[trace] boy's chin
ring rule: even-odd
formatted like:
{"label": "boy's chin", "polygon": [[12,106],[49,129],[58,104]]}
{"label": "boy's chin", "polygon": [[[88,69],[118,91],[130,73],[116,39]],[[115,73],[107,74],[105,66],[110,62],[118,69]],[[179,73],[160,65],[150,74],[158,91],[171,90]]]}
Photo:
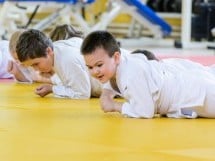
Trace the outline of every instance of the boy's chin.
{"label": "boy's chin", "polygon": [[100,79],[98,79],[99,82],[103,84],[108,82],[108,80]]}
{"label": "boy's chin", "polygon": [[45,69],[39,71],[42,73],[53,73],[53,70],[48,68],[49,69]]}

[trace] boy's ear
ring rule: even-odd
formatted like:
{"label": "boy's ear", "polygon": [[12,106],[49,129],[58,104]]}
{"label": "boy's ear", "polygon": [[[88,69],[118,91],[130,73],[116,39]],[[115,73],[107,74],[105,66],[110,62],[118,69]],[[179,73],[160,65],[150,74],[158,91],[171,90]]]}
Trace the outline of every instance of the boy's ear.
{"label": "boy's ear", "polygon": [[51,47],[47,47],[46,51],[47,53],[47,55],[53,55],[53,51]]}
{"label": "boy's ear", "polygon": [[119,64],[121,55],[121,53],[117,51],[114,53],[114,57],[116,64]]}

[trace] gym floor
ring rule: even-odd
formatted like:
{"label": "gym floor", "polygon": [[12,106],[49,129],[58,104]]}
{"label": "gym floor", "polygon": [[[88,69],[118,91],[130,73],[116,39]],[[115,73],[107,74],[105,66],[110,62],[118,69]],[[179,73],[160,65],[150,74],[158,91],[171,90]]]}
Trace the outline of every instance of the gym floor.
{"label": "gym floor", "polygon": [[[117,113],[103,113],[100,109],[98,99],[82,100],[75,100],[56,98],[51,95],[45,98],[41,98],[34,94],[34,89],[38,84],[29,85],[25,84],[19,84],[10,80],[1,80],[0,85],[0,161],[72,161],[140,161],[144,160],[149,161],[156,161],[160,160],[171,161],[215,161],[215,132],[214,119],[205,119],[201,118],[195,119],[179,119],[161,118],[157,117],[153,119],[137,119],[125,118]],[[154,49],[152,50],[156,55],[160,50],[160,56],[172,56],[180,54],[187,56],[186,52],[196,60],[200,61],[205,60],[205,64],[215,63],[214,57],[208,57],[215,51],[203,51],[201,54],[199,50],[193,51],[206,56],[197,56],[191,55],[189,51],[184,51],[170,49],[166,50],[162,49]]]}

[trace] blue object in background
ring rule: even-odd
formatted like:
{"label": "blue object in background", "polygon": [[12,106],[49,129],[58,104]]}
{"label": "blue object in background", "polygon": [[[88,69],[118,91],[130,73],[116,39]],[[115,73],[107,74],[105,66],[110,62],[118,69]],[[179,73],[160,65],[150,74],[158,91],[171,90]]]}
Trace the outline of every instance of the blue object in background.
{"label": "blue object in background", "polygon": [[140,14],[152,23],[155,24],[159,25],[160,26],[164,36],[166,36],[170,34],[172,30],[171,26],[161,18],[158,16],[157,15],[154,11],[144,4],[139,0],[123,0],[129,5],[131,5],[136,7],[137,8],[137,12]]}

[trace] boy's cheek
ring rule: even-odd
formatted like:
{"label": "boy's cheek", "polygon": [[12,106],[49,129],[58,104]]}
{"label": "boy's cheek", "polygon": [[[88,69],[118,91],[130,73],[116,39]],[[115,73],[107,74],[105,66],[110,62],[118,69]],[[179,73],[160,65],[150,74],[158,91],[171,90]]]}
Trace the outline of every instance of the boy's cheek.
{"label": "boy's cheek", "polygon": [[91,76],[95,78],[95,76],[94,76],[92,71],[90,70],[88,70]]}

